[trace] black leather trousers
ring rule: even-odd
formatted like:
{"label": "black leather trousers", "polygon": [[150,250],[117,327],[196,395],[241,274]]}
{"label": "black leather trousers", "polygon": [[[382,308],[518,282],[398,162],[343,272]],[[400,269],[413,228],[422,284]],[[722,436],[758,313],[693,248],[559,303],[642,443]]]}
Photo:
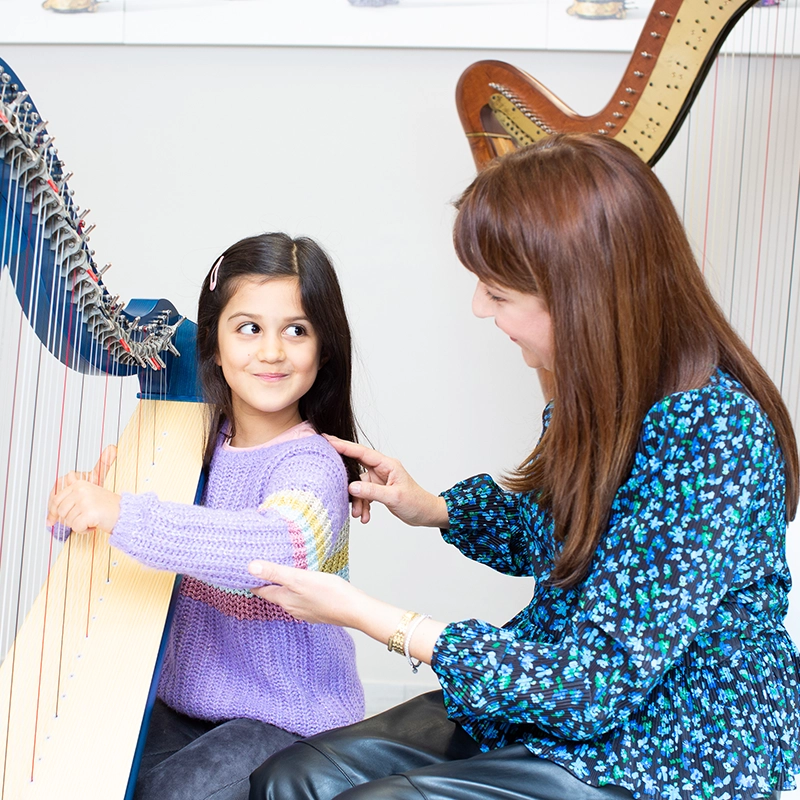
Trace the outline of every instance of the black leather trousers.
{"label": "black leather trousers", "polygon": [[443,705],[441,692],[430,692],[357,724],[335,730],[295,743],[263,764],[251,777],[250,800],[474,800],[632,800],[632,794],[619,787],[598,788],[587,785],[556,764],[533,756],[523,745],[514,745],[482,754],[477,745],[462,729],[447,718]]}

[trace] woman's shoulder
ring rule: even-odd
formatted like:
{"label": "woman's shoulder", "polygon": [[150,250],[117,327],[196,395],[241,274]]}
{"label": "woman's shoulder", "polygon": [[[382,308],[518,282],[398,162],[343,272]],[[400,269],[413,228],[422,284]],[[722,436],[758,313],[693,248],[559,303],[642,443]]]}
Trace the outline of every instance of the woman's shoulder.
{"label": "woman's shoulder", "polygon": [[743,385],[731,375],[718,368],[703,386],[673,393],[664,397],[650,408],[644,418],[642,428],[642,444],[654,446],[670,443],[685,446],[698,446],[703,442],[719,440],[735,440],[742,435],[751,441],[773,439],[774,432],[768,418],[756,400],[752,398]]}

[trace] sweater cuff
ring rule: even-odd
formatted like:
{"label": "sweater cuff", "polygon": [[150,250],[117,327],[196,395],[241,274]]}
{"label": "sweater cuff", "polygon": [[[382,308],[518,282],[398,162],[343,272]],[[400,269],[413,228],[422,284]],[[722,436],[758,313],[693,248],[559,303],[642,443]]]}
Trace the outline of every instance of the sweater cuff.
{"label": "sweater cuff", "polygon": [[128,493],[122,493],[120,499],[120,514],[117,522],[114,527],[109,540],[110,545],[140,560],[145,560],[146,538],[139,535],[141,532],[149,529],[149,507],[153,501],[158,502],[158,496],[153,493],[136,494]]}

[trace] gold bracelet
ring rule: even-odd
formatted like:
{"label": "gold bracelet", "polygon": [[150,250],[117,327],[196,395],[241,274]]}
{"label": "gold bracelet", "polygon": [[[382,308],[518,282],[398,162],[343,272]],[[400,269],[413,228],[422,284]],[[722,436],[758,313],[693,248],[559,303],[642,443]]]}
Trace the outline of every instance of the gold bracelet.
{"label": "gold bracelet", "polygon": [[405,648],[405,638],[409,623],[420,615],[413,611],[407,611],[402,617],[397,628],[388,641],[387,648],[390,652],[395,652],[400,654],[404,654]]}

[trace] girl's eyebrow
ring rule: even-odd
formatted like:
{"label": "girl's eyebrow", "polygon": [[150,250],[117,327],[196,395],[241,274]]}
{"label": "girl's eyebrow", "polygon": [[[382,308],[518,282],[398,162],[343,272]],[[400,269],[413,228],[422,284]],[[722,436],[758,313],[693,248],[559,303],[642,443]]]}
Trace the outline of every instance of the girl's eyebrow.
{"label": "girl's eyebrow", "polygon": [[[232,321],[241,317],[255,320],[257,321],[263,319],[264,315],[243,310],[235,312],[227,317],[227,321]],[[281,321],[285,323],[304,322],[310,324],[310,320],[305,316],[298,315],[294,316],[284,317]]]}

